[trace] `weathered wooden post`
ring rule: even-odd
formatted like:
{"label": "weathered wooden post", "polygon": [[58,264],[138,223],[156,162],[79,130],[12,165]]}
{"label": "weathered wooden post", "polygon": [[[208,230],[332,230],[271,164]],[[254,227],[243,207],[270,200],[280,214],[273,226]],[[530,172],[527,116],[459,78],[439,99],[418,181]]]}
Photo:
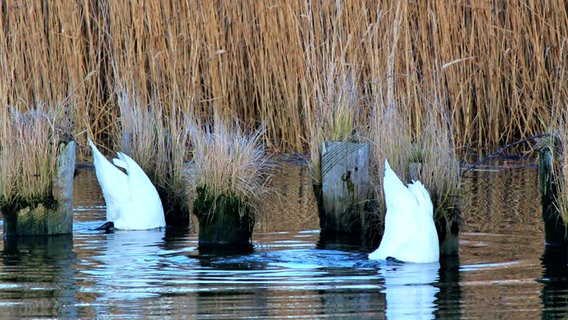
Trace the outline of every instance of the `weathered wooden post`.
{"label": "weathered wooden post", "polygon": [[365,204],[367,200],[369,187],[369,145],[365,143],[329,142],[322,143],[321,164],[321,174],[322,180],[321,191],[315,186],[316,197],[318,200],[321,234],[334,235],[354,235],[359,237],[363,236],[370,221],[366,220]]}
{"label": "weathered wooden post", "polygon": [[208,193],[206,187],[197,187],[197,195],[193,203],[193,212],[197,218],[199,223],[198,236],[198,242],[200,249],[228,249],[232,251],[247,251],[252,249],[252,243],[251,241],[255,219],[251,208],[236,197],[224,195],[214,196]]}
{"label": "weathered wooden post", "polygon": [[35,236],[68,234],[72,233],[73,220],[72,211],[73,189],[73,182],[75,166],[75,141],[59,143],[59,154],[56,160],[56,173],[52,180],[52,186],[51,199],[46,199],[40,200],[36,203],[28,203],[22,208],[21,206],[8,208],[4,207],[0,208],[4,217],[4,235],[8,237],[13,236]]}
{"label": "weathered wooden post", "polygon": [[554,157],[553,157],[555,145],[561,143],[555,139],[554,142],[542,145],[539,151],[539,185],[541,194],[542,214],[545,230],[545,241],[547,246],[566,246],[566,227],[556,203],[557,195],[557,186],[555,182],[554,169]]}

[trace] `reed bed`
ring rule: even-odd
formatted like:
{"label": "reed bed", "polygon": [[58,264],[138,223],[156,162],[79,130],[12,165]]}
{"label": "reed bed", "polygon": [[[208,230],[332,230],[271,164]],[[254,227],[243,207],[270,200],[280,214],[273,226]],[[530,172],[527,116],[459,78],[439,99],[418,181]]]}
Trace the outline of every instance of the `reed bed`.
{"label": "reed bed", "polygon": [[[15,106],[20,100],[31,106],[40,101],[53,105],[66,99],[73,107],[71,114],[79,142],[84,142],[86,130],[113,149],[120,139],[117,83],[134,83],[143,106],[160,101],[165,118],[176,116],[178,109],[210,123],[216,114],[228,121],[237,117],[248,130],[266,124],[264,140],[273,150],[289,152],[308,151],[312,134],[311,126],[322,98],[321,86],[328,78],[330,66],[348,64],[355,74],[353,81],[363,96],[370,96],[378,90],[407,106],[403,113],[414,133],[419,134],[423,126],[421,118],[429,105],[421,103],[421,92],[441,91],[440,101],[447,107],[454,130],[454,140],[459,150],[473,150],[481,156],[491,151],[492,146],[506,144],[544,130],[550,114],[549,107],[557,97],[566,105],[566,97],[558,95],[568,86],[557,67],[566,61],[566,53],[561,51],[568,34],[568,16],[564,1],[527,2],[509,1],[464,2],[334,1],[314,2],[304,0],[237,2],[227,0],[202,2],[156,1],[125,2],[57,1],[43,2],[38,0],[25,2],[5,1],[0,4],[0,103]],[[360,113],[370,115],[374,107],[369,103],[360,105]]]}
{"label": "reed bed", "polygon": [[[557,211],[562,218],[565,225],[568,225],[568,153],[565,151],[568,144],[568,111],[567,106],[564,102],[568,97],[568,88],[558,84],[555,84],[561,87],[557,89],[557,95],[553,97],[551,108],[551,120],[548,126],[551,137],[541,141],[541,147],[551,148],[553,159],[552,161],[555,180],[553,182],[556,189],[556,199],[555,203]],[[568,78],[568,59],[562,64],[557,66],[561,75]],[[568,50],[568,43],[564,43],[562,51]]]}
{"label": "reed bed", "polygon": [[[192,156],[188,152],[200,146],[187,135],[188,116],[205,127],[238,120],[243,132],[251,132],[263,124],[265,129],[256,139],[273,152],[309,152],[316,169],[322,140],[370,140],[372,147],[377,192],[381,190],[382,160],[386,157],[402,179],[409,179],[408,160],[419,153],[429,169],[421,178],[442,207],[451,208],[456,178],[453,164],[456,157],[471,153],[482,158],[496,147],[545,131],[558,117],[555,111],[568,105],[567,57],[568,13],[564,0],[521,2],[515,0],[475,2],[451,1],[309,1],[305,0],[239,1],[43,1],[35,0],[24,2],[0,1],[0,108],[15,106],[24,114],[39,105],[56,106],[63,100],[74,125],[71,133],[85,146],[87,133],[113,150],[130,146],[132,156],[139,161],[159,189],[183,191],[166,198],[184,198],[182,167]],[[2,110],[1,123],[8,123],[13,116]],[[5,127],[0,145],[10,145]],[[87,160],[88,148],[83,148],[77,159]],[[201,134],[215,136],[215,129]]]}
{"label": "reed bed", "polygon": [[56,163],[60,142],[67,142],[69,138],[70,122],[66,119],[63,107],[50,107],[45,104],[38,104],[33,109],[23,112],[14,107],[3,108],[0,114],[3,120],[0,132],[0,186],[1,193],[0,198],[0,207],[7,209],[4,213],[11,213],[29,205],[41,203],[49,207],[55,205],[52,190],[53,180],[56,174]]}

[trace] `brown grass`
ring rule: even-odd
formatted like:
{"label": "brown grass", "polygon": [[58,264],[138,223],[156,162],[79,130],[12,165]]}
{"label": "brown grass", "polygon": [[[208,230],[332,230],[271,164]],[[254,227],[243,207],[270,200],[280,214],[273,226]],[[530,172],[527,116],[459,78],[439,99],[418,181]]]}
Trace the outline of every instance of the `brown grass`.
{"label": "brown grass", "polygon": [[[568,13],[564,0],[523,2],[513,0],[476,2],[327,1],[285,0],[244,2],[224,0],[196,2],[172,1],[108,2],[86,1],[0,1],[0,107],[15,106],[23,114],[41,104],[56,106],[64,100],[79,144],[85,144],[87,133],[112,149],[123,148],[123,132],[131,132],[131,152],[158,185],[182,191],[179,182],[189,143],[184,132],[189,114],[203,125],[239,119],[244,131],[265,125],[262,142],[274,151],[310,152],[316,169],[322,139],[348,140],[370,137],[377,176],[382,175],[382,160],[386,156],[402,179],[408,177],[408,158],[428,144],[439,149],[439,153],[420,152],[433,170],[453,168],[424,174],[425,185],[441,200],[452,191],[456,178],[452,163],[457,153],[489,154],[496,147],[557,127],[558,112],[568,105],[567,59]],[[10,145],[6,129],[1,144]],[[12,116],[2,110],[3,122]],[[89,152],[83,148],[79,160]],[[432,134],[441,129],[445,134]],[[434,155],[448,158],[427,158]]]}
{"label": "brown grass", "polygon": [[120,90],[120,94],[117,98],[120,112],[120,133],[123,138],[119,144],[121,149],[128,153],[141,166],[155,186],[163,200],[165,212],[168,222],[175,218],[170,215],[183,216],[189,216],[189,209],[186,197],[184,172],[186,164],[191,157],[187,127],[191,126],[190,118],[182,112],[171,119],[165,119],[163,107],[159,102],[145,106],[141,105],[140,97],[134,88],[127,88],[125,84]]}
{"label": "brown grass", "polygon": [[[556,95],[552,98],[551,113],[551,120],[548,124],[549,131],[552,135],[552,139],[546,139],[547,147],[552,149],[554,172],[556,180],[554,182],[556,186],[556,204],[561,217],[566,225],[568,225],[568,154],[567,150],[568,140],[568,110],[565,102],[568,98],[568,88],[562,85],[557,83],[558,88],[555,89]],[[559,74],[564,77],[568,77],[568,59],[562,64],[557,66]],[[564,41],[561,52],[565,54],[568,47],[568,43]]]}
{"label": "brown grass", "polygon": [[[201,2],[157,1],[126,2],[58,1],[3,1],[0,5],[0,101],[2,105],[35,105],[41,101],[53,107],[59,101],[68,101],[79,142],[85,142],[85,130],[112,149],[120,143],[118,84],[125,83],[136,88],[142,109],[153,103],[161,105],[165,121],[178,115],[180,110],[206,122],[212,122],[215,114],[227,121],[238,118],[248,130],[266,124],[265,142],[274,150],[307,152],[313,134],[311,128],[321,103],[341,86],[338,81],[350,79],[363,97],[380,96],[406,105],[402,113],[414,134],[420,134],[423,125],[421,117],[430,105],[422,103],[421,92],[437,92],[439,101],[447,108],[454,130],[453,137],[458,147],[490,154],[493,145],[502,145],[544,130],[544,124],[549,122],[549,106],[555,103],[567,105],[566,97],[560,94],[568,85],[558,68],[566,63],[567,55],[562,49],[568,34],[568,16],[564,1],[519,2],[515,1],[459,2],[413,2],[385,1],[311,2],[303,0],[238,2],[222,0]],[[359,114],[371,115],[374,103],[361,103]]]}
{"label": "brown grass", "polygon": [[64,110],[60,104],[56,107],[49,107],[44,104],[39,104],[33,107],[26,106],[27,112],[20,112],[17,107],[11,107],[3,108],[0,114],[2,125],[0,132],[0,188],[1,192],[0,205],[19,205],[16,203],[23,203],[28,204],[48,201],[53,198],[52,193],[52,183],[56,170],[56,162],[60,141],[67,141],[70,124],[65,117]]}
{"label": "brown grass", "polygon": [[258,213],[263,199],[272,190],[268,185],[270,178],[270,171],[272,166],[261,144],[263,130],[259,130],[246,136],[237,124],[227,124],[217,120],[212,128],[208,127],[203,128],[197,124],[191,127],[191,139],[193,146],[193,161],[188,180],[189,199],[194,200],[199,188],[206,190],[207,196],[215,199],[219,197],[236,198],[239,202]]}

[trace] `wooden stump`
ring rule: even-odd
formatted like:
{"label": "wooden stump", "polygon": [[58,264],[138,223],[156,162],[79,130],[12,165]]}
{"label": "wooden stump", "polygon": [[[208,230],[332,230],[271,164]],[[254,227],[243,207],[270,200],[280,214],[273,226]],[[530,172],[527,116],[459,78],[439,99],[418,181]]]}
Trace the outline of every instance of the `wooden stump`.
{"label": "wooden stump", "polygon": [[361,235],[369,223],[364,208],[368,196],[369,182],[369,173],[368,169],[369,157],[369,145],[365,143],[331,142],[324,142],[322,146],[321,165],[322,182],[320,195],[316,187],[316,196],[321,197],[319,206],[320,224],[321,231],[325,233],[339,233]]}
{"label": "wooden stump", "polygon": [[196,216],[199,224],[198,235],[198,242],[200,251],[220,249],[226,251],[247,251],[252,249],[252,244],[251,240],[254,226],[254,216],[251,209],[235,197],[227,196],[220,196],[214,197],[208,194],[205,188],[197,188],[197,196],[193,203],[193,212]]}
{"label": "wooden stump", "polygon": [[554,172],[553,154],[552,145],[548,145],[539,149],[539,185],[541,196],[541,202],[543,210],[542,214],[545,230],[545,241],[547,246],[566,246],[566,226],[557,208],[556,202],[557,188],[555,181]]}
{"label": "wooden stump", "polygon": [[56,175],[53,179],[52,195],[54,199],[47,199],[43,202],[31,204],[14,212],[4,212],[5,208],[3,208],[4,223],[3,227],[5,236],[37,236],[67,234],[72,233],[73,223],[72,207],[73,193],[73,182],[75,166],[75,142],[71,141],[59,145],[60,150],[56,165]]}

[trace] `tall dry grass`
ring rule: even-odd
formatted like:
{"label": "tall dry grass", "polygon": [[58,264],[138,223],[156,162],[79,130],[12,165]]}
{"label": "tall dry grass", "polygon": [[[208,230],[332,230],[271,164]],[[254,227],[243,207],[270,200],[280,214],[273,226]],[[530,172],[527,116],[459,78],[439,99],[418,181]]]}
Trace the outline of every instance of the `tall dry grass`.
{"label": "tall dry grass", "polygon": [[190,117],[182,113],[170,119],[165,118],[162,106],[159,102],[148,105],[143,105],[136,89],[121,85],[120,94],[117,98],[120,112],[120,123],[119,132],[122,138],[119,142],[120,148],[131,156],[141,166],[155,186],[162,199],[168,224],[187,224],[189,220],[189,209],[186,197],[184,172],[186,164],[191,157],[187,127],[191,126]]}
{"label": "tall dry grass", "polygon": [[33,204],[42,203],[52,205],[53,198],[52,187],[54,177],[57,173],[56,168],[56,162],[59,151],[59,142],[67,142],[70,138],[69,134],[71,125],[66,116],[64,108],[60,105],[54,108],[41,103],[24,112],[15,107],[2,108],[0,112],[0,120],[2,124],[0,131],[0,206],[15,209]]}
{"label": "tall dry grass", "polygon": [[[551,120],[547,125],[552,137],[549,139],[545,139],[546,146],[552,150],[554,177],[557,180],[553,181],[556,188],[556,203],[557,209],[565,225],[568,225],[568,153],[566,150],[568,143],[568,110],[567,105],[563,102],[568,99],[568,88],[562,85],[557,83],[556,93],[552,98],[551,111]],[[568,59],[561,64],[557,66],[559,73],[566,78],[568,78]],[[568,43],[564,41],[561,52],[565,52],[568,48]]]}
{"label": "tall dry grass", "polygon": [[[505,144],[544,130],[550,114],[548,109],[555,98],[567,99],[557,94],[568,86],[557,68],[566,61],[566,53],[560,50],[568,35],[567,9],[563,1],[410,2],[386,1],[311,2],[303,0],[238,2],[224,0],[207,2],[151,1],[130,2],[4,1],[0,4],[0,103],[14,106],[21,101],[30,106],[41,100],[51,106],[66,98],[73,107],[72,116],[79,142],[84,142],[85,130],[114,149],[120,139],[117,83],[133,83],[137,89],[143,106],[160,101],[165,117],[172,117],[178,109],[210,123],[215,113],[229,121],[236,117],[249,129],[266,124],[265,142],[277,151],[308,151],[312,133],[310,128],[322,97],[321,89],[334,65],[339,72],[346,65],[363,97],[379,91],[408,106],[404,113],[413,132],[422,132],[421,117],[428,105],[421,103],[420,92],[432,92],[438,87],[453,123],[455,143],[458,147],[489,153],[494,145]],[[360,112],[369,115],[373,108],[371,103],[361,105]]]}
{"label": "tall dry grass", "polygon": [[[318,159],[319,140],[328,138],[355,139],[361,132],[375,144],[377,152],[388,158],[395,170],[405,178],[408,174],[405,162],[422,139],[429,140],[429,116],[442,109],[447,116],[432,116],[450,129],[452,142],[460,153],[472,150],[481,157],[494,147],[547,130],[556,113],[550,110],[568,105],[566,71],[567,60],[568,14],[565,2],[560,0],[524,2],[510,0],[477,2],[449,1],[328,1],[286,0],[240,2],[224,0],[214,1],[34,1],[1,1],[0,7],[0,107],[15,106],[23,112],[42,102],[51,107],[65,100],[78,142],[85,142],[87,132],[113,149],[122,147],[123,131],[133,134],[132,152],[141,154],[139,160],[153,172],[160,156],[173,163],[163,170],[178,176],[186,144],[183,135],[184,117],[188,114],[203,123],[239,121],[249,131],[264,123],[263,143],[275,151],[306,152],[311,150],[314,161]],[[124,120],[133,115],[160,125],[144,125],[145,133],[129,128]],[[133,100],[130,111],[123,108],[125,99]],[[445,142],[433,141],[437,148],[445,148]],[[333,135],[334,127],[344,134]],[[339,112],[332,108],[344,108],[345,113]]]}

